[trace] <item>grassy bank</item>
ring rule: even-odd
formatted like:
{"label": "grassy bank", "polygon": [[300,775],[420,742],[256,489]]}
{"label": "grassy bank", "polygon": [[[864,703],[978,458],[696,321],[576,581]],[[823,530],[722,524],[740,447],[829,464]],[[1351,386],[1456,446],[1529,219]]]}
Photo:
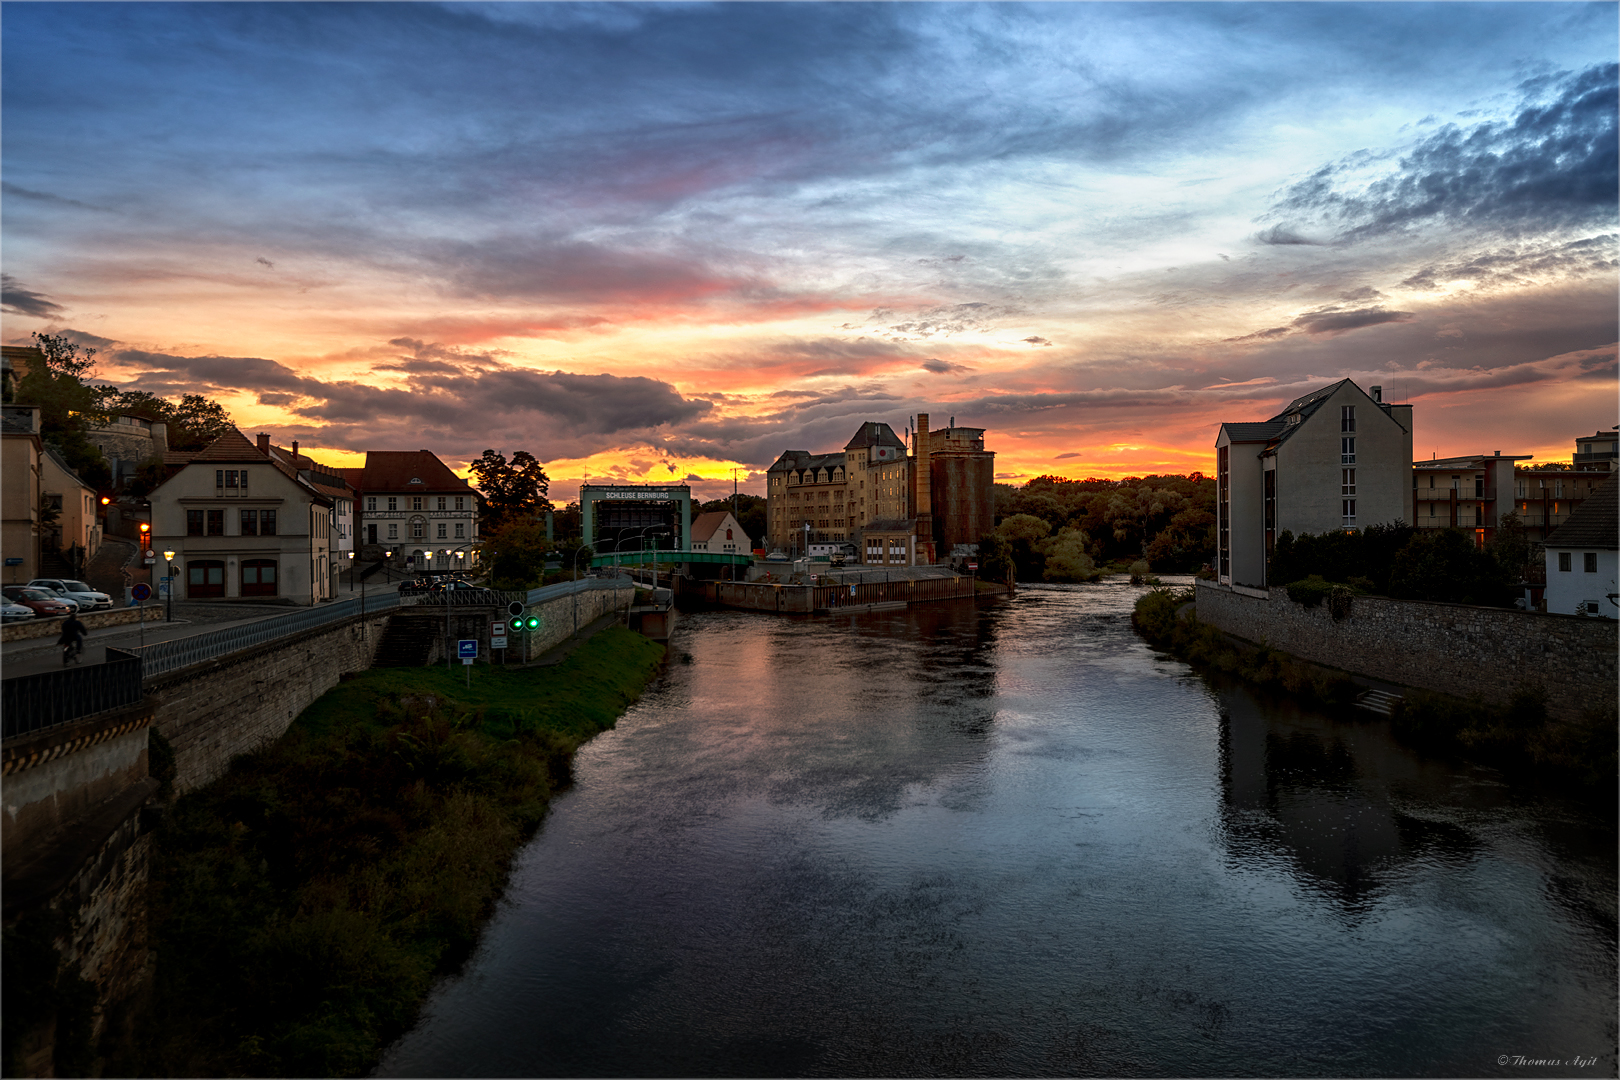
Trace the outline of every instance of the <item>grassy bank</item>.
{"label": "grassy bank", "polygon": [[[1544,689],[1527,681],[1504,707],[1423,691],[1409,691],[1391,721],[1393,733],[1405,742],[1436,752],[1458,754],[1514,772],[1540,774],[1589,797],[1612,798],[1620,765],[1620,732],[1613,700],[1597,703],[1576,721],[1562,722],[1548,718]],[[1246,647],[1234,643],[1213,627],[1175,614],[1193,599],[1193,590],[1161,589],[1140,597],[1133,613],[1133,625],[1150,643],[1194,664],[1225,672],[1272,690],[1284,692],[1325,711],[1348,710],[1361,688],[1347,677],[1304,663],[1266,646]]]}
{"label": "grassy bank", "polygon": [[159,833],[153,873],[153,939],[158,959],[154,1005],[140,1045],[113,1071],[156,1076],[355,1075],[371,1069],[383,1047],[411,1024],[433,981],[465,960],[503,885],[512,854],[540,823],[553,792],[567,780],[577,746],[612,724],[658,669],[663,647],[617,626],[597,634],[556,667],[523,671],[479,667],[468,691],[461,668],[377,669],[357,674],[314,703],[275,745],[237,760],[226,777],[177,801]]}

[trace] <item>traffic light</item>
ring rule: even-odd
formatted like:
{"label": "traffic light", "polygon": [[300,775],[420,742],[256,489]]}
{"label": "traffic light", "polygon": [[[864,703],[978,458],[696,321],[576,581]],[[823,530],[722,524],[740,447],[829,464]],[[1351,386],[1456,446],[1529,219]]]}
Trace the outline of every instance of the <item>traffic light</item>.
{"label": "traffic light", "polygon": [[525,628],[532,631],[538,629],[541,624],[541,620],[539,616],[535,615],[530,615],[524,622]]}
{"label": "traffic light", "polygon": [[515,617],[510,620],[510,626],[513,631],[522,631],[524,624],[524,620],[520,617]]}

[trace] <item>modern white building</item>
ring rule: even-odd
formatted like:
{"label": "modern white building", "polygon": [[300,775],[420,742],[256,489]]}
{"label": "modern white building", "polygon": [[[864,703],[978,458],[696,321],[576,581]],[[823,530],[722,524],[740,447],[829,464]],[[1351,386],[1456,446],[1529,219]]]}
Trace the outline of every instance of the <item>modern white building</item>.
{"label": "modern white building", "polygon": [[715,511],[698,515],[692,520],[691,527],[690,550],[730,554],[747,555],[751,553],[750,541],[735,517],[728,511]]}
{"label": "modern white building", "polygon": [[1620,618],[1620,535],[1620,474],[1612,473],[1545,542],[1546,577],[1545,610],[1551,613]]}
{"label": "modern white building", "polygon": [[1217,436],[1217,573],[1220,584],[1267,587],[1267,562],[1278,535],[1287,530],[1296,535],[1360,529],[1374,524],[1413,521],[1412,454],[1412,405],[1384,403],[1379,385],[1367,392],[1349,378],[1290,402],[1281,412],[1266,421],[1222,423]]}

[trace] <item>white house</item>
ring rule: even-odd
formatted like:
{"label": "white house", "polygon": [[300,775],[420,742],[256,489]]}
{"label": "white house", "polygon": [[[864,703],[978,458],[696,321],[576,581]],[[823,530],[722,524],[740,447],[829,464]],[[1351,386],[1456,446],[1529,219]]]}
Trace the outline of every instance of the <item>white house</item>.
{"label": "white house", "polygon": [[1373,524],[1413,520],[1412,457],[1412,407],[1382,402],[1381,387],[1373,386],[1369,395],[1349,378],[1290,402],[1279,414],[1263,422],[1222,423],[1217,436],[1217,575],[1221,584],[1265,587],[1269,555],[1283,530],[1298,534],[1360,529]]}
{"label": "white house", "polygon": [[699,515],[692,520],[691,527],[690,550],[732,554],[748,555],[751,551],[749,539],[738,522],[729,511],[715,511]]}
{"label": "white house", "polygon": [[1589,615],[1613,619],[1620,618],[1620,590],[1616,583],[1620,571],[1620,479],[1620,473],[1611,473],[1609,479],[1595,490],[1568,519],[1549,536],[1545,543],[1546,577],[1545,602],[1548,613]]}
{"label": "white house", "polygon": [[234,428],[200,452],[166,452],[164,462],[180,469],[149,495],[152,517],[152,546],[157,552],[173,551],[177,583],[175,596],[192,600],[272,599],[298,604],[312,604],[332,597],[332,498],[303,477],[290,461],[270,456]]}

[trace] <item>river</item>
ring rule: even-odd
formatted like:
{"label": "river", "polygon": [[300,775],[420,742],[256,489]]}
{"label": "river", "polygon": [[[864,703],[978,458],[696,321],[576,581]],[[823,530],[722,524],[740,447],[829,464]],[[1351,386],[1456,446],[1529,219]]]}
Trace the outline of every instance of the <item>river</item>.
{"label": "river", "polygon": [[465,970],[435,991],[418,1026],[390,1049],[378,1072],[386,1076],[1064,1075],[1613,1076],[1616,1071],[1616,837],[1612,817],[1506,781],[1495,770],[1421,756],[1393,741],[1384,720],[1338,721],[1207,679],[1142,643],[1128,623],[1138,589],[1117,580],[1089,586],[1023,587],[1014,599],[815,619],[713,611],[683,619],[666,677],[577,757],[575,783],[515,862],[507,894]]}

